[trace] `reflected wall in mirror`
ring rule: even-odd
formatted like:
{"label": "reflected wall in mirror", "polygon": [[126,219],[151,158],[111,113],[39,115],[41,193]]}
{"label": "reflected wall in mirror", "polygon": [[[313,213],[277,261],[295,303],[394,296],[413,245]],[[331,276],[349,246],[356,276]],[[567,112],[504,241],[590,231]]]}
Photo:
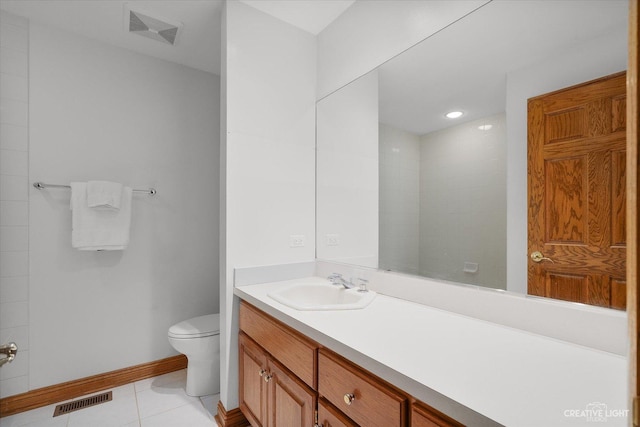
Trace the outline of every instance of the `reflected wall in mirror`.
{"label": "reflected wall in mirror", "polygon": [[379,165],[380,188],[379,197],[380,216],[379,268],[463,283],[506,289],[506,140],[505,117],[502,113],[421,135],[417,135],[380,122],[379,133],[380,154]]}
{"label": "reflected wall in mirror", "polygon": [[[583,1],[504,1],[494,0],[317,103],[317,258],[524,293],[527,289],[527,99],[627,69],[627,0]],[[463,112],[459,119],[446,119],[445,113],[455,110]]]}

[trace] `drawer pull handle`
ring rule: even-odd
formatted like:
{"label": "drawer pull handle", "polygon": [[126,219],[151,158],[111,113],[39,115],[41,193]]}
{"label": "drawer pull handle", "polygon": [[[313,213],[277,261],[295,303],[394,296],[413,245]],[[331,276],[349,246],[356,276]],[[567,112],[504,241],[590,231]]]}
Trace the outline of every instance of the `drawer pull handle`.
{"label": "drawer pull handle", "polygon": [[350,393],[348,393],[344,395],[344,401],[347,405],[351,405],[355,399],[355,398],[354,394]]}
{"label": "drawer pull handle", "polygon": [[271,374],[267,374],[269,375],[264,376],[264,381],[268,383],[272,378],[274,376]]}

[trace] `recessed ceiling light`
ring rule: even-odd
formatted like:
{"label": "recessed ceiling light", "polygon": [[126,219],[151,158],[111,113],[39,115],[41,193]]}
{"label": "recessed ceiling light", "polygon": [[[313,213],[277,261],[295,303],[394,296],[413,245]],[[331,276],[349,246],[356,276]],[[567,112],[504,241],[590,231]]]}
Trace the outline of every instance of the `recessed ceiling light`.
{"label": "recessed ceiling light", "polygon": [[459,111],[452,111],[444,115],[448,118],[453,119],[461,117],[463,114],[463,112]]}
{"label": "recessed ceiling light", "polygon": [[491,129],[492,127],[492,125],[490,124],[486,124],[478,126],[478,129],[481,130],[486,131]]}

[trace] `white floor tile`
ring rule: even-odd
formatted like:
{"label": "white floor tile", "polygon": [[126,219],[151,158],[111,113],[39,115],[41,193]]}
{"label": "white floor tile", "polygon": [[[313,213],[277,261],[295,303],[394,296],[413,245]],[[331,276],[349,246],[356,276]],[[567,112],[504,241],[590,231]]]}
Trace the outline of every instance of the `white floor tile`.
{"label": "white floor tile", "polygon": [[112,391],[113,395],[113,399],[119,398],[121,397],[134,395],[136,391],[133,383],[132,383],[111,389],[104,391]]}
{"label": "white floor tile", "polygon": [[141,418],[141,427],[174,427],[178,426],[201,427],[213,427],[217,425],[210,413],[199,402],[194,403],[171,410],[146,418]]}
{"label": "white floor tile", "polygon": [[139,419],[135,393],[126,393],[127,389],[118,388],[113,390],[113,400],[70,413],[69,418],[68,427],[119,427],[138,420]]}
{"label": "white floor tile", "polygon": [[67,426],[68,418],[68,414],[53,418],[53,409],[46,418],[42,418],[35,420],[31,420],[25,423],[24,424],[25,419],[17,416],[23,414],[18,414],[14,416],[4,418],[0,418],[0,426],[3,427],[63,427]]}
{"label": "white floor tile", "polygon": [[165,385],[174,383],[179,382],[186,384],[186,369],[177,371],[155,377],[142,380],[138,381],[134,383],[136,392],[140,392],[149,389],[153,387],[160,387]]}
{"label": "white floor tile", "polygon": [[214,395],[204,396],[200,397],[200,400],[205,409],[210,413],[212,417],[216,415],[217,413],[217,406],[220,399],[220,394],[216,394]]}
{"label": "white floor tile", "polygon": [[203,406],[197,397],[192,397],[187,395],[184,389],[184,383],[173,383],[158,387],[154,386],[150,389],[136,393],[140,418],[146,418],[150,416],[186,405],[196,403]]}
{"label": "white floor tile", "polygon": [[[36,422],[53,422],[53,415],[56,405],[54,404],[20,413],[7,417],[0,418],[0,427],[15,427],[29,425],[35,425]],[[68,419],[68,414],[55,418],[64,420],[64,424],[65,426]],[[60,423],[58,419],[57,423]],[[45,423],[40,425],[46,425]]]}
{"label": "white floor tile", "polygon": [[55,404],[0,419],[0,427],[138,427],[159,426],[182,427],[213,427],[217,426],[214,420],[220,395],[218,394],[199,398],[186,395],[185,389],[186,379],[186,369],[161,376],[140,381],[111,389],[114,400],[54,418]]}

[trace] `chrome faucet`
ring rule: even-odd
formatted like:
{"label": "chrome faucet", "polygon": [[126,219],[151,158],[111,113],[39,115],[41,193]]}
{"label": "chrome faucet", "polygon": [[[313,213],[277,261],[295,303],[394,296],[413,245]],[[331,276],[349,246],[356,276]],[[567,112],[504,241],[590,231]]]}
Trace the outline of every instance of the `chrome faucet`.
{"label": "chrome faucet", "polygon": [[[347,281],[340,273],[332,273],[327,279],[334,285],[338,286],[342,286],[346,289],[352,289],[357,286],[351,280]],[[358,288],[359,286],[358,292],[368,292],[367,288],[368,280],[360,278],[357,278],[356,281],[359,282]]]}
{"label": "chrome faucet", "polygon": [[329,277],[328,275],[328,280],[334,285],[338,286],[342,286],[346,289],[351,289],[355,287],[355,286],[351,281],[347,281],[340,273],[332,273]]}

